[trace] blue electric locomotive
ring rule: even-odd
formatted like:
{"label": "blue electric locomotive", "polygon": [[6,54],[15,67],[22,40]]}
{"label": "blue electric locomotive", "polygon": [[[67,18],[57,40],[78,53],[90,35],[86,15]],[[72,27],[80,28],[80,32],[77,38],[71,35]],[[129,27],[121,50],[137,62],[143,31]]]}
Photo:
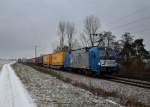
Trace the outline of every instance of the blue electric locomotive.
{"label": "blue electric locomotive", "polygon": [[67,53],[64,66],[66,68],[83,69],[85,69],[89,71],[94,74],[99,75],[103,73],[112,72],[119,70],[118,69],[118,65],[116,59],[117,61],[117,55],[113,49],[111,48],[105,48],[93,47],[91,48],[83,48],[75,50],[72,51]]}

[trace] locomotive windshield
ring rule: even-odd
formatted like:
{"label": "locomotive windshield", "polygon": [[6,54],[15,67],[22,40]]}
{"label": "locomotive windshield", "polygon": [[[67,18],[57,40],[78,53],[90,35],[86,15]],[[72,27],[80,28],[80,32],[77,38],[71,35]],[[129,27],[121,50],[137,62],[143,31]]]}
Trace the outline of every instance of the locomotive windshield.
{"label": "locomotive windshield", "polygon": [[100,59],[114,59],[115,57],[115,52],[111,49],[101,49],[100,52]]}
{"label": "locomotive windshield", "polygon": [[115,53],[113,49],[107,49],[106,53],[107,59],[114,59],[115,57]]}
{"label": "locomotive windshield", "polygon": [[106,55],[106,53],[105,49],[101,49],[103,50],[100,50],[100,59],[105,59]]}

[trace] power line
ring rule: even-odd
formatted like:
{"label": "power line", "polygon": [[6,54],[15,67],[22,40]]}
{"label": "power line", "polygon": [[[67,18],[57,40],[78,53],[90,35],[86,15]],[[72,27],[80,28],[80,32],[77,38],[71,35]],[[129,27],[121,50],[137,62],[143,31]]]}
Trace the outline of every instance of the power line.
{"label": "power line", "polygon": [[139,33],[150,32],[150,28],[148,29],[144,29],[140,31],[136,31],[132,33]]}
{"label": "power line", "polygon": [[[150,23],[148,23],[148,22],[150,22],[150,20],[143,20],[143,21],[146,21],[147,23],[141,23],[140,25],[139,23],[133,23],[133,25],[132,26],[122,26],[122,27],[117,28],[117,31],[118,29],[124,29],[125,30],[125,29],[128,30],[128,29],[131,30],[132,28],[142,27],[141,25],[144,25],[145,28],[145,25],[150,25]],[[147,22],[147,21],[149,21]],[[134,26],[133,26],[134,25]],[[136,25],[136,26],[135,26]]]}
{"label": "power line", "polygon": [[119,21],[117,20],[121,20],[122,22],[123,19],[127,19],[126,18],[141,12],[145,9],[148,8],[150,8],[150,5],[147,6],[143,8],[139,9],[138,9],[131,13],[127,15],[121,17],[111,22],[113,23],[110,24],[113,24],[117,22]]}
{"label": "power line", "polygon": [[148,16],[141,18],[127,23],[125,24],[124,24],[114,27],[110,28],[113,29],[114,29],[127,26],[131,24],[133,24],[140,21],[141,20],[150,20],[150,16]]}

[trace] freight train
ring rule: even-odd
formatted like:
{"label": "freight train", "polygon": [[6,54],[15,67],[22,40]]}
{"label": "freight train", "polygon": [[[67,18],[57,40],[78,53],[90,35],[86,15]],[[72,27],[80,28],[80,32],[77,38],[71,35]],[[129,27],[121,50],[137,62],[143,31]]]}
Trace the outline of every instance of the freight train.
{"label": "freight train", "polygon": [[19,59],[18,62],[20,62],[37,65],[40,66],[55,68],[59,69],[63,69],[67,70],[70,69],[75,71],[79,71],[79,70],[83,72],[88,73],[86,72],[96,75],[100,75],[104,73],[112,73],[116,71],[118,71],[118,67],[117,58],[118,57],[115,51],[111,48],[106,48],[93,47],[89,48],[82,48],[70,51],[66,51],[68,50],[53,53],[49,54],[42,55],[42,56],[30,59]]}

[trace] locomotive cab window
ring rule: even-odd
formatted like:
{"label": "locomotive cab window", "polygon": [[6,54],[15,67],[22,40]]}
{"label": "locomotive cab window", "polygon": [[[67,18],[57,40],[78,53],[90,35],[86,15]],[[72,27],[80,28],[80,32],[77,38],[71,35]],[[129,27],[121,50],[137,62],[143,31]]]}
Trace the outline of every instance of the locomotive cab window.
{"label": "locomotive cab window", "polygon": [[105,49],[101,50],[100,51],[100,57],[101,59],[105,59],[106,53]]}

